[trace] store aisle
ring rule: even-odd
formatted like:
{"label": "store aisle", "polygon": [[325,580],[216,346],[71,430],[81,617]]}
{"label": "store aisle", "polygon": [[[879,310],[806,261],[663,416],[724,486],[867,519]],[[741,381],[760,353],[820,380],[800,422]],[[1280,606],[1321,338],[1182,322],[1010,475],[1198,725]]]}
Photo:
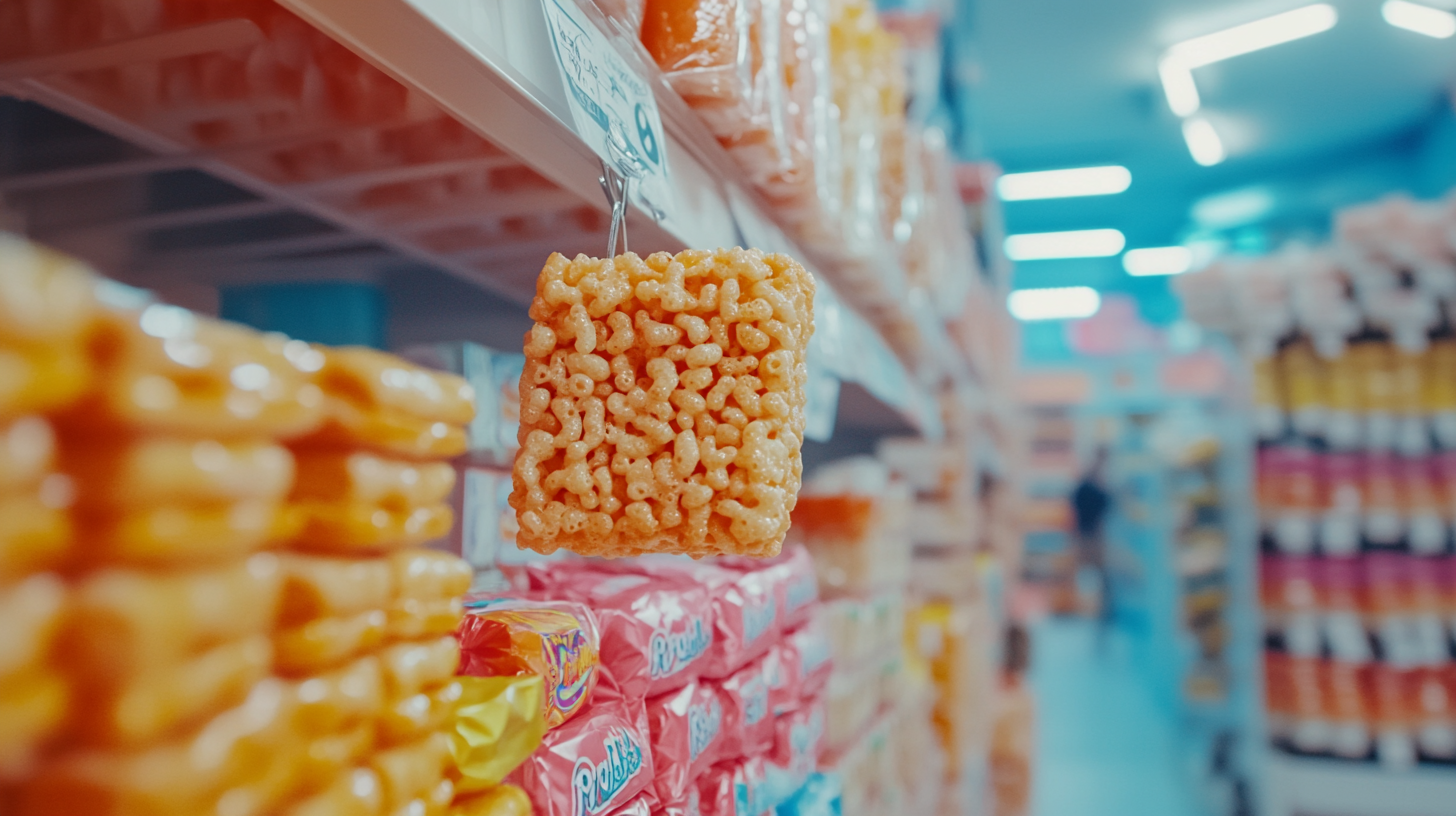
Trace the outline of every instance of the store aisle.
{"label": "store aisle", "polygon": [[1032,816],[1196,816],[1199,812],[1178,763],[1180,755],[1173,726],[1155,704],[1150,691],[1129,664],[1126,638],[1114,630],[1099,651],[1095,625],[1089,621],[1048,618],[1034,628],[1031,679],[1037,705],[1037,734]]}

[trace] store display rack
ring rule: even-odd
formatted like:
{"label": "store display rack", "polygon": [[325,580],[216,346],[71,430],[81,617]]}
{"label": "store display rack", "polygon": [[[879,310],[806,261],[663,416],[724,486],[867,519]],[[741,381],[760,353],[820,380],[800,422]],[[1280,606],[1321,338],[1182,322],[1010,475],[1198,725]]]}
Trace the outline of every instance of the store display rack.
{"label": "store display rack", "polygon": [[[0,94],[37,103],[121,140],[121,146],[47,170],[0,176],[0,210],[18,211],[38,239],[84,257],[125,281],[156,288],[178,280],[212,285],[284,280],[305,268],[310,277],[360,277],[405,265],[444,271],[504,298],[509,316],[519,321],[542,260],[552,251],[600,254],[607,241],[607,206],[599,187],[600,161],[573,126],[541,4],[500,0],[281,0],[289,9],[382,72],[373,85],[401,84],[405,103],[384,116],[335,122],[288,99],[259,94],[223,101],[145,100],[76,82],[75,71],[132,66],[253,45],[268,35],[251,19],[227,19],[74,50],[0,62]],[[579,5],[630,64],[652,83],[664,124],[673,205],[659,222],[634,206],[627,220],[633,248],[663,250],[748,244],[793,254],[818,273],[816,358],[847,387],[848,405],[872,404],[863,422],[938,437],[941,432],[933,385],[969,377],[938,317],[926,309],[927,357],[907,365],[876,330],[825,284],[833,278],[832,259],[818,258],[786,237],[755,193],[739,183],[734,163],[624,32],[590,3]],[[199,171],[236,191],[192,206],[157,209],[138,203],[131,182],[175,179],[181,171]],[[34,213],[82,195],[116,199],[79,208],[98,216],[48,225]],[[261,121],[270,116],[289,124],[261,135],[236,132],[199,137],[215,122]],[[410,139],[431,147],[409,156],[357,147]],[[186,230],[226,236],[224,241],[202,246],[157,239]],[[426,201],[389,195],[431,185],[449,193]],[[278,172],[279,155],[303,157],[291,175]]]}
{"label": "store display rack", "polygon": [[1448,816],[1456,813],[1456,777],[1447,771],[1421,768],[1397,772],[1366,764],[1336,760],[1271,754],[1266,774],[1266,812],[1271,816],[1292,816],[1315,813],[1325,816]]}

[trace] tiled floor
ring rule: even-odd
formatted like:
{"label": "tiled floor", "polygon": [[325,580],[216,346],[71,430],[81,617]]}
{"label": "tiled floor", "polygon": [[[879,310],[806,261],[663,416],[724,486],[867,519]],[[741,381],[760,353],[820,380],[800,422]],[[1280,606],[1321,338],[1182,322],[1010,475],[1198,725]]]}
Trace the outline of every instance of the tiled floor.
{"label": "tiled floor", "polygon": [[1037,702],[1037,741],[1032,816],[1201,816],[1180,764],[1184,753],[1178,749],[1174,725],[1155,703],[1151,692],[1129,664],[1126,639],[1114,629],[1100,645],[1094,624],[1081,620],[1048,619],[1034,627],[1031,679]]}

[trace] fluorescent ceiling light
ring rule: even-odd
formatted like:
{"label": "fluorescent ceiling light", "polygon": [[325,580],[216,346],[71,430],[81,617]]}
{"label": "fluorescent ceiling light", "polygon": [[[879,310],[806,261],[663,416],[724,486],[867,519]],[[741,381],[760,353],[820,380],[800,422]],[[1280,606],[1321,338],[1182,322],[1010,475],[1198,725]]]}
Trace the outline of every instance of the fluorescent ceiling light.
{"label": "fluorescent ceiling light", "polygon": [[1182,127],[1184,137],[1190,153],[1195,161],[1202,166],[1211,166],[1222,162],[1226,157],[1225,149],[1220,138],[1209,121],[1200,117],[1185,120]]}
{"label": "fluorescent ceiling light", "polygon": [[1173,58],[1165,57],[1159,64],[1159,73],[1167,101],[1172,112],[1179,117],[1185,117],[1197,112],[1201,104],[1200,96],[1190,68]]}
{"label": "fluorescent ceiling light", "polygon": [[[1190,116],[1199,109],[1201,102],[1192,74],[1193,69],[1323,32],[1333,27],[1338,19],[1337,10],[1329,4],[1321,3],[1303,7],[1210,34],[1190,39],[1172,46],[1159,63],[1159,74],[1170,109],[1180,117]],[[1403,0],[1389,0],[1407,5]]]}
{"label": "fluorescent ceiling light", "polygon": [[1015,290],[1008,295],[1008,307],[1013,316],[1022,321],[1087,318],[1097,313],[1100,307],[1100,296],[1096,290],[1085,286]]}
{"label": "fluorescent ceiling light", "polygon": [[1456,34],[1456,16],[1450,12],[1403,0],[1387,0],[1382,7],[1382,16],[1391,25],[1438,39],[1446,39]]}
{"label": "fluorescent ceiling light", "polygon": [[1123,257],[1123,265],[1126,272],[1133,276],[1154,276],[1183,274],[1191,268],[1193,261],[1193,253],[1190,248],[1182,246],[1170,246],[1129,250]]}
{"label": "fluorescent ceiling light", "polygon": [[1002,176],[997,182],[998,194],[1002,200],[1011,201],[1105,195],[1123,193],[1131,184],[1131,175],[1127,168],[1114,165],[1010,174]]}
{"label": "fluorescent ceiling light", "polygon": [[1179,43],[1170,48],[1168,55],[1190,69],[1207,65],[1320,33],[1333,27],[1338,19],[1337,10],[1329,4],[1320,3],[1303,7]]}
{"label": "fluorescent ceiling light", "polygon": [[1095,229],[1073,231],[1021,234],[1008,236],[1005,241],[1005,251],[1012,261],[1021,261],[1114,256],[1121,252],[1125,245],[1124,235],[1116,229]]}

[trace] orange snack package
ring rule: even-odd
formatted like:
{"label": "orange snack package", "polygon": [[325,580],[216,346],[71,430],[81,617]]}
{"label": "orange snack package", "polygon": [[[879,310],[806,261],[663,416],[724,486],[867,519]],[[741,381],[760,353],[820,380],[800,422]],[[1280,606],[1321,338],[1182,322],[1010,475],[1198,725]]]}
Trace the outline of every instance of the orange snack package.
{"label": "orange snack package", "polygon": [[167,504],[93,513],[79,513],[77,519],[77,544],[90,560],[157,566],[176,564],[216,563],[245,556],[278,541],[291,537],[297,531],[297,517],[275,502],[251,500],[214,504]]}
{"label": "orange snack package", "polygon": [[277,556],[262,552],[242,562],[204,569],[157,572],[123,569],[102,570],[88,576],[78,584],[73,594],[72,624],[66,636],[66,650],[59,656],[68,669],[81,675],[128,676],[152,666],[171,664],[210,646],[269,631],[273,625],[282,580]]}
{"label": "orange snack package", "polygon": [[336,504],[316,502],[302,502],[294,505],[302,520],[302,529],[297,534],[295,546],[305,549],[334,553],[363,553],[417,546],[448,534],[454,521],[453,510],[445,503],[415,508],[394,509],[372,504]]}
{"label": "orange snack package", "polygon": [[387,637],[391,640],[419,640],[432,636],[449,634],[455,632],[464,616],[463,601],[458,597],[433,600],[420,600],[405,598],[394,601],[387,610]]}
{"label": "orange snack package", "polygon": [[65,720],[72,695],[63,676],[47,669],[31,669],[13,673],[0,679],[0,782],[18,778],[31,769],[37,747],[58,730]]}
{"label": "orange snack package", "polygon": [[11,675],[49,661],[55,636],[60,626],[67,599],[66,587],[56,575],[43,573],[30,576],[12,585],[0,585],[0,621],[4,621],[4,626],[0,628],[0,684]]}
{"label": "orange snack package", "polygon": [[376,655],[366,655],[343,667],[305,678],[291,685],[294,702],[294,724],[298,732],[307,735],[319,735],[335,733],[359,721],[373,719],[385,710],[385,695],[382,668]]}
{"label": "orange snack package", "polygon": [[447,500],[455,482],[455,471],[448,463],[421,463],[388,459],[365,451],[344,452],[304,448],[298,454],[296,482],[292,494],[295,499],[342,504],[374,504],[397,510],[437,504]]}
{"label": "orange snack package", "polygon": [[417,742],[377,752],[370,758],[369,765],[380,777],[384,794],[385,813],[392,813],[415,798],[430,792],[439,785],[451,760],[449,738],[441,731]]}
{"label": "orange snack package", "polygon": [[133,676],[88,676],[79,680],[73,713],[74,721],[73,735],[79,744],[105,746],[138,746],[155,741],[241,701],[259,680],[266,676],[271,665],[272,651],[267,635],[258,634],[230,643],[222,644],[173,664],[144,666]]}
{"label": "orange snack package", "polygon": [[292,483],[294,472],[293,457],[286,448],[266,440],[230,441],[145,437],[127,440],[77,440],[62,451],[61,469],[76,481],[79,504],[90,507],[118,507],[186,503],[218,504],[250,500],[274,502],[284,499]]}
{"label": "orange snack package", "polygon": [[454,636],[447,636],[421,643],[403,643],[390,646],[380,652],[386,689],[392,700],[416,694],[427,688],[446,682],[455,675],[460,663],[460,645]]}
{"label": "orange snack package", "polygon": [[395,571],[395,583],[399,597],[425,601],[459,597],[469,589],[473,574],[469,564],[458,556],[433,550],[407,550],[390,554],[389,559]]}
{"label": "orange snack package", "polygon": [[239,325],[205,318],[179,307],[155,303],[139,312],[105,311],[89,344],[99,373],[98,388],[67,413],[63,421],[67,431],[79,437],[111,437],[115,426],[207,438],[290,437],[317,427],[323,411],[323,395],[313,380],[322,363],[321,354],[304,343],[275,334],[263,334]]}
{"label": "orange snack package", "polygon": [[0,313],[0,417],[59,408],[77,398],[88,384],[92,369],[85,353],[83,341],[95,313],[94,278],[81,263],[8,233],[0,233]]}
{"label": "orange snack package", "polygon": [[547,728],[553,728],[567,721],[585,706],[599,679],[600,631],[593,613],[585,606],[570,603],[511,600],[466,601],[468,612],[459,630],[461,653],[459,674],[472,677],[541,676],[545,683],[544,711]]}
{"label": "orange snack package", "polygon": [[46,420],[37,416],[23,416],[6,423],[0,423],[0,491],[10,491],[34,487],[51,470],[55,456],[55,442],[53,429]]}
{"label": "orange snack package", "polygon": [[281,816],[380,816],[383,806],[383,796],[378,774],[368,768],[354,768],[344,773],[320,792],[292,804],[281,811]]}
{"label": "orange snack package", "polygon": [[60,565],[71,551],[73,525],[63,503],[70,497],[42,490],[0,495],[0,581],[18,580],[30,574]]}
{"label": "orange snack package", "polygon": [[519,521],[518,546],[549,554],[563,547],[582,554],[615,557],[651,552],[769,556],[779,553],[801,482],[807,342],[813,331],[813,278],[788,256],[735,249],[655,254],[644,260],[631,252],[606,261],[553,254],[540,274],[530,314],[536,323],[525,340],[526,362],[521,381],[521,450],[515,461],[511,502]]}
{"label": "orange snack package", "polygon": [[387,607],[394,593],[394,571],[389,561],[383,558],[348,558],[287,553],[280,556],[284,578],[279,617],[279,626],[290,627],[329,616],[347,616]]}
{"label": "orange snack package", "polygon": [[384,610],[372,610],[345,617],[330,617],[316,619],[296,627],[279,630],[274,634],[275,670],[282,674],[292,676],[314,673],[336,666],[358,655],[374,650],[383,642],[387,621]]}
{"label": "orange snack package", "polygon": [[384,711],[378,719],[378,734],[381,744],[394,745],[416,740],[447,727],[455,715],[456,706],[462,698],[463,690],[460,680],[452,680],[429,690],[396,699]]}
{"label": "orange snack package", "polygon": [[327,396],[327,418],[320,430],[299,442],[300,447],[362,447],[409,459],[437,459],[458,456],[468,449],[464,427],[474,416],[474,392],[461,377],[416,366],[396,356],[366,348],[352,347],[322,350],[323,364],[318,380]]}
{"label": "orange snack package", "polygon": [[222,797],[229,797],[239,813],[262,816],[291,790],[295,778],[292,769],[303,748],[289,733],[290,697],[283,683],[267,680],[257,684],[242,705],[221,714],[185,738],[133,750],[72,750],[50,760],[18,788],[16,813],[25,816],[52,816],[146,814],[158,816],[188,816],[213,809]]}

